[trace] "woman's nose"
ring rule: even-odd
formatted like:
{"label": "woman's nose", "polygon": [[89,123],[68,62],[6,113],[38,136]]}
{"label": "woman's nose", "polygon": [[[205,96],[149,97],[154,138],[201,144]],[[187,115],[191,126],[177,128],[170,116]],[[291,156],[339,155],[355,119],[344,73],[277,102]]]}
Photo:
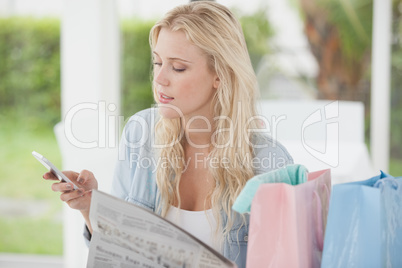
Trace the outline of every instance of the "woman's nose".
{"label": "woman's nose", "polygon": [[157,68],[154,73],[154,82],[162,86],[166,86],[170,83],[169,82],[167,75],[167,71],[165,67],[163,66],[161,66]]}

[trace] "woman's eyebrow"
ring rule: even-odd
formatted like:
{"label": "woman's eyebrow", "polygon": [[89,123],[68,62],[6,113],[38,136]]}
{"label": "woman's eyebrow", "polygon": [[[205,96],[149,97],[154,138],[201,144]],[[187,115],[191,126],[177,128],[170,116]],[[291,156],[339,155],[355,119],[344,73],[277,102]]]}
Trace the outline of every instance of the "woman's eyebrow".
{"label": "woman's eyebrow", "polygon": [[[180,61],[188,63],[192,63],[193,62],[177,57],[169,57],[168,60],[173,61]],[[160,57],[158,53],[155,51],[153,51],[153,54],[158,55],[156,56]]]}

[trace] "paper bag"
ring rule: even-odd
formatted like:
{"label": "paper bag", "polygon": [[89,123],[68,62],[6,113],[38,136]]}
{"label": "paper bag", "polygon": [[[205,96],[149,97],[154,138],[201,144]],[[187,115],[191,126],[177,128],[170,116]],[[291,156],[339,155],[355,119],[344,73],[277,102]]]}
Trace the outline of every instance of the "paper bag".
{"label": "paper bag", "polygon": [[329,209],[327,230],[326,230],[322,264],[322,267],[402,267],[402,179],[393,177],[381,172],[380,175],[364,181],[341,184],[334,185]]}
{"label": "paper bag", "polygon": [[294,268],[311,267],[320,267],[323,245],[324,232],[328,210],[331,186],[331,181],[330,170],[323,170],[307,174],[308,178],[306,182],[297,185],[293,185],[282,183],[269,183],[260,185],[253,199],[251,207],[249,237],[247,256],[247,267],[253,268],[262,267],[290,267]]}

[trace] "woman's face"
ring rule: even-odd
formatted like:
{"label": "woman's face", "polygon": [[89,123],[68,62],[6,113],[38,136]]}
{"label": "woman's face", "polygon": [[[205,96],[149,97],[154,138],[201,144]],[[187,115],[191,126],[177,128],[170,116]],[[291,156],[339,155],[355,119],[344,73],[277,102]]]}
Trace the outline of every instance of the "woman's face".
{"label": "woman's face", "polygon": [[184,32],[180,31],[173,32],[167,28],[162,28],[159,34],[157,43],[153,51],[154,73],[154,94],[156,101],[159,105],[162,116],[168,118],[176,118],[184,116],[187,120],[195,116],[205,116],[207,120],[212,118],[213,110],[211,103],[214,94],[219,84],[219,80],[216,74],[211,71],[208,67],[207,58],[198,47],[189,42],[186,37]]}

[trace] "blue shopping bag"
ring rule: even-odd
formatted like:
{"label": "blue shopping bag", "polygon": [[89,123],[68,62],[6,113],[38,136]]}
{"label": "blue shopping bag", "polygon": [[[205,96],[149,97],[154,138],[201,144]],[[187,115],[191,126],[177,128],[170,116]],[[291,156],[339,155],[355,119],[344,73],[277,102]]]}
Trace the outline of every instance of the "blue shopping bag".
{"label": "blue shopping bag", "polygon": [[402,267],[402,178],[395,178],[382,172],[379,176],[363,181],[334,185],[332,190],[326,229],[325,233],[323,254],[321,267]]}

